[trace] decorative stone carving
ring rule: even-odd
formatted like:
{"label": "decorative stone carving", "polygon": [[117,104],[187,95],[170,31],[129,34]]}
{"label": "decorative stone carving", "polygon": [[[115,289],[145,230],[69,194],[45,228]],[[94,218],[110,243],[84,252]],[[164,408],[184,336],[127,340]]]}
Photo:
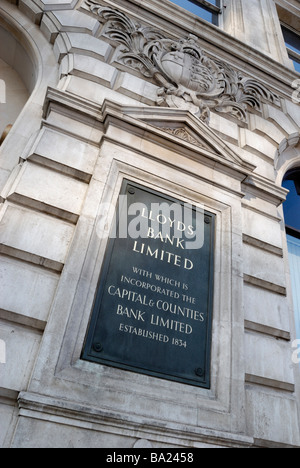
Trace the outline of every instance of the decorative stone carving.
{"label": "decorative stone carving", "polygon": [[162,127],[161,130],[178,138],[192,144],[205,149],[212,149],[197,140],[191,135],[188,132],[184,127],[178,128]]}
{"label": "decorative stone carving", "polygon": [[204,123],[209,123],[210,109],[222,113],[227,113],[239,120],[247,122],[247,109],[261,110],[262,99],[279,106],[280,102],[279,97],[256,80],[244,76],[225,63],[208,57],[197,44],[198,37],[190,34],[187,39],[177,41],[166,37],[162,32],[135,23],[123,13],[117,10],[101,6],[91,0],[87,0],[87,4],[91,12],[98,16],[99,21],[103,24],[101,34],[119,43],[119,49],[118,61],[139,71],[143,76],[153,79],[160,87],[157,98],[158,105],[189,110],[200,118]]}

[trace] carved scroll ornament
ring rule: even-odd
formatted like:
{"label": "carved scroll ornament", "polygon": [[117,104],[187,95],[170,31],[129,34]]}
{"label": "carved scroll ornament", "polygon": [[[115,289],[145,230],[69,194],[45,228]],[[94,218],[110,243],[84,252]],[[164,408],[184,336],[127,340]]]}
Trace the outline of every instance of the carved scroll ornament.
{"label": "carved scroll ornament", "polygon": [[222,113],[227,113],[239,120],[247,122],[247,110],[251,108],[260,111],[263,99],[274,104],[279,105],[279,97],[255,80],[244,76],[225,63],[208,57],[197,44],[198,37],[191,35],[186,39],[176,41],[165,37],[163,33],[157,30],[134,23],[129,17],[117,10],[101,6],[90,0],[87,1],[88,8],[95,14],[103,25],[102,34],[120,44],[118,61],[139,71],[143,76],[153,79],[159,86],[157,101],[158,105],[189,110],[206,123],[209,123],[210,109]]}

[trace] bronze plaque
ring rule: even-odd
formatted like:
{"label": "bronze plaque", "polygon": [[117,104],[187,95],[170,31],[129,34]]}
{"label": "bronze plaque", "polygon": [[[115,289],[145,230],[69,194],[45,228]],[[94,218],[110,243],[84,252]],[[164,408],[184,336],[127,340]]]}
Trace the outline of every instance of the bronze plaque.
{"label": "bronze plaque", "polygon": [[117,207],[114,226],[109,240],[83,352],[82,359],[106,365],[206,388],[210,388],[210,369],[213,287],[215,216],[216,215],[130,182],[124,182]]}

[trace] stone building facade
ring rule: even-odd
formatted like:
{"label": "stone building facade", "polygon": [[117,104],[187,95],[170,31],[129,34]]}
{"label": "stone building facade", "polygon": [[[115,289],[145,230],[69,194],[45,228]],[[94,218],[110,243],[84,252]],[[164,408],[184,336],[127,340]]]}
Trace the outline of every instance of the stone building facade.
{"label": "stone building facade", "polygon": [[[286,172],[300,163],[300,113],[298,90],[300,81],[282,35],[282,24],[299,33],[300,6],[298,0],[226,0],[213,3],[218,25],[213,24],[167,0],[18,0],[18,4],[0,1],[0,133],[13,124],[0,148],[0,444],[4,447],[300,447],[299,415],[300,407],[300,368],[292,359],[296,337],[293,300],[282,204],[288,193],[281,185]],[[113,215],[108,206],[116,206],[124,179],[159,194],[204,208],[215,217],[213,302],[209,389],[81,359],[108,241]]]}

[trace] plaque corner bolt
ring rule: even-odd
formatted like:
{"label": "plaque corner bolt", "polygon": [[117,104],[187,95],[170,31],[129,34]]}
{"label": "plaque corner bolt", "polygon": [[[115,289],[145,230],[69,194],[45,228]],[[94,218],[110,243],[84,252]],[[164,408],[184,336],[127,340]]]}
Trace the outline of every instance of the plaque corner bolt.
{"label": "plaque corner bolt", "polygon": [[204,370],[202,368],[198,368],[196,369],[195,370],[195,374],[199,377],[204,377]]}
{"label": "plaque corner bolt", "polygon": [[96,353],[101,353],[103,351],[103,347],[102,347],[101,343],[94,343],[93,346],[94,351],[98,352]]}
{"label": "plaque corner bolt", "polygon": [[135,189],[133,187],[129,187],[128,192],[129,194],[134,195],[135,193]]}

